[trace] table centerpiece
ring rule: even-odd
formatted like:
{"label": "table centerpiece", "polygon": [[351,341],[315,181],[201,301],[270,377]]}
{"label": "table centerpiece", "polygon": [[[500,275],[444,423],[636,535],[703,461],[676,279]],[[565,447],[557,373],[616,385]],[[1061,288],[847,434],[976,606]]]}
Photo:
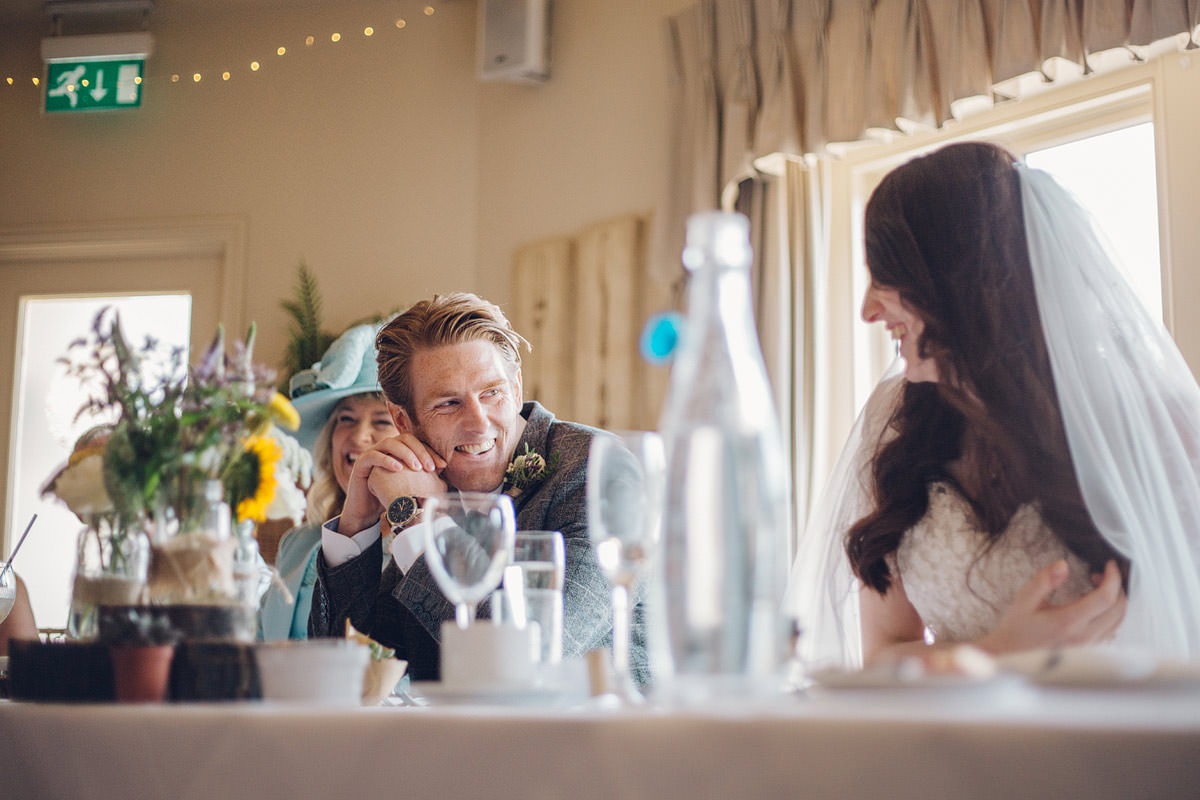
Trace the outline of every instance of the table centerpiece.
{"label": "table centerpiece", "polygon": [[125,339],[118,314],[107,307],[96,316],[88,336],[74,341],[62,361],[89,393],[81,412],[112,420],[82,435],[66,465],[56,472],[43,490],[65,502],[86,525],[81,539],[95,543],[110,572],[132,560],[144,545],[150,554],[135,599],[127,593],[117,604],[93,594],[86,598],[104,605],[144,604],[168,613],[183,639],[230,639],[252,642],[260,582],[268,569],[257,553],[253,527],[268,518],[303,518],[303,487],[311,478],[311,457],[280,428],[295,430],[300,420],[291,403],[273,388],[274,371],[253,363],[254,324],[227,354],[222,326],[199,360],[188,368],[185,348],[165,349],[151,336],[136,348]]}

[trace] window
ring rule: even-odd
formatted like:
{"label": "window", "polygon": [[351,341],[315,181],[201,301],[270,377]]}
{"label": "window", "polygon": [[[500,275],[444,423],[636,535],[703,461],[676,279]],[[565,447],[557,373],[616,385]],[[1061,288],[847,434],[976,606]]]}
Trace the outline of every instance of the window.
{"label": "window", "polygon": [[82,524],[57,499],[40,497],[41,487],[70,454],[74,442],[83,431],[106,420],[77,416],[86,396],[76,380],[68,377],[58,359],[66,355],[71,341],[86,335],[98,310],[113,305],[120,315],[122,328],[131,343],[141,343],[149,332],[166,346],[188,347],[192,300],[189,294],[161,294],[144,296],[22,297],[20,302],[10,477],[9,530],[22,531],[34,513],[39,516],[15,563],[28,587],[38,623],[41,627],[65,627],[69,603],[75,543]]}
{"label": "window", "polygon": [[1164,315],[1159,245],[1157,189],[1153,122],[1145,122],[1132,126],[1089,136],[1027,153],[1024,160],[1029,166],[1049,172],[1078,198],[1094,217],[1100,230],[1105,234],[1130,285],[1155,319],[1161,321]]}

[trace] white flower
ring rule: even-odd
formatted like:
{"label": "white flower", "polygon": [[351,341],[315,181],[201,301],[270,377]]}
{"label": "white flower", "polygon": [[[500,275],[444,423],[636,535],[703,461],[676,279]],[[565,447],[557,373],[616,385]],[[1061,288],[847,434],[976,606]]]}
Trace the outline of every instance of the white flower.
{"label": "white flower", "polygon": [[[282,453],[277,469],[281,469],[281,473],[278,477],[280,484],[290,481],[306,489],[311,485],[312,475],[312,457],[310,452],[299,444],[295,438],[283,432],[273,425],[270,434],[280,446]],[[285,476],[282,472],[289,473]]]}
{"label": "white flower", "polygon": [[113,505],[105,488],[103,472],[104,466],[103,449],[69,462],[51,481],[47,488],[66,504],[69,509],[82,519],[113,511]]}
{"label": "white flower", "polygon": [[291,436],[281,431],[278,427],[272,426],[268,434],[279,444],[281,456],[275,467],[276,488],[274,496],[266,511],[266,518],[271,519],[290,519],[296,524],[300,524],[305,516],[307,505],[306,497],[302,488],[306,489],[311,485],[312,475],[312,458],[310,453]]}
{"label": "white flower", "polygon": [[300,524],[305,516],[306,504],[306,499],[304,494],[285,470],[280,470],[277,474],[277,484],[274,496],[266,511],[266,518],[271,519],[290,519],[296,524]]}

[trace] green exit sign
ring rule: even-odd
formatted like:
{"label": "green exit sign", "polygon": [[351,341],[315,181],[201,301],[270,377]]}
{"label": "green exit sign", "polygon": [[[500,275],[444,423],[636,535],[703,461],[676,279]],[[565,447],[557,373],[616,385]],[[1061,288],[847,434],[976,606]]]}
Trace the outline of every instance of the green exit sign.
{"label": "green exit sign", "polygon": [[55,61],[48,64],[45,99],[45,112],[70,112],[108,110],[140,107],[144,59],[125,58],[106,60]]}

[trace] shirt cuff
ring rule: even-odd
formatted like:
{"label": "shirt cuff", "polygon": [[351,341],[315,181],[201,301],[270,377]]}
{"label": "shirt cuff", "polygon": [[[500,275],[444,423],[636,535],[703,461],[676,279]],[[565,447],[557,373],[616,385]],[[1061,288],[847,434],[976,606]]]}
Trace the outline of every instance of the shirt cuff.
{"label": "shirt cuff", "polygon": [[323,524],[321,546],[327,566],[337,567],[359,556],[381,536],[381,527],[379,522],[351,536],[346,536],[337,531],[340,517],[336,517]]}
{"label": "shirt cuff", "polygon": [[[406,574],[418,557],[422,555],[424,548],[424,533],[422,524],[414,524],[398,533],[392,541],[389,547],[392,557],[402,574]],[[453,520],[444,517],[438,519],[434,524],[439,532],[454,525]]]}

